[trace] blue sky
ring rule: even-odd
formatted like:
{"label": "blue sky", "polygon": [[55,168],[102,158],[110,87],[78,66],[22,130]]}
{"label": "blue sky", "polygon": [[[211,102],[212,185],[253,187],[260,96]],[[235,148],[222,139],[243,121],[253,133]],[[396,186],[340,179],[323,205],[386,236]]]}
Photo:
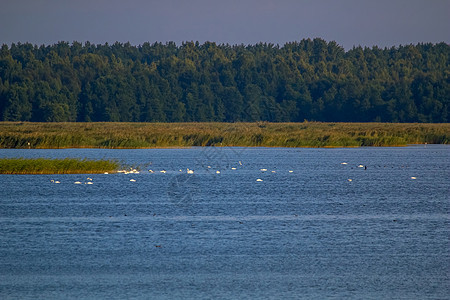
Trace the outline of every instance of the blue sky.
{"label": "blue sky", "polygon": [[129,42],[133,44],[174,41],[179,44],[183,41],[211,41],[219,43],[240,44],[254,44],[260,42],[279,44],[309,38],[319,37],[329,41],[334,41],[348,49],[355,45],[388,47],[421,42],[443,42],[450,43],[450,0],[252,0],[192,0],[188,1],[174,0],[149,1],[139,0],[72,0],[0,0],[0,44],[22,43],[27,42],[39,45],[55,43],[59,41],[73,41],[99,43]]}

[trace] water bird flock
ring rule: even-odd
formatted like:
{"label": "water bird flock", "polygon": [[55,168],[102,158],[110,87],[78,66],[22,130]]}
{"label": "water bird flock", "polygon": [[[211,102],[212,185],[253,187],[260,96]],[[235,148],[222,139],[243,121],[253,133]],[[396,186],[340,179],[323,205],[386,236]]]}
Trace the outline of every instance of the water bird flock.
{"label": "water bird flock", "polygon": [[93,183],[93,179],[89,177],[88,178],[87,176],[86,181],[83,182],[79,181],[75,181],[74,184],[83,184],[83,183],[88,185],[92,185]]}
{"label": "water bird flock", "polygon": [[[135,168],[130,168],[128,169],[118,170],[117,173],[125,174],[140,174],[139,170]],[[80,185],[82,184],[91,185],[93,184],[93,178],[88,177],[84,180],[78,180],[72,183]],[[268,168],[259,168],[259,171],[263,174],[265,173],[274,174],[278,172],[275,170],[270,170],[270,172]],[[234,171],[238,170],[240,166],[244,166],[243,165],[242,161],[237,161],[238,166],[228,167],[230,169]],[[360,168],[366,170],[367,170],[367,165],[361,164],[355,164],[356,168]],[[186,174],[194,174],[194,170],[186,167]],[[355,169],[347,162],[341,162],[340,165],[347,166],[351,167],[351,169]],[[62,183],[59,180],[51,179],[50,182],[56,184]],[[158,172],[164,174],[168,172],[175,172],[168,170],[163,169]],[[220,174],[224,171],[226,171],[226,169],[222,170],[215,170],[214,173],[216,174]],[[256,178],[256,182],[262,182],[265,180],[262,178]],[[150,169],[147,171],[151,174],[157,173],[154,170]],[[345,180],[352,183],[354,179],[350,178],[348,178]],[[209,171],[212,167],[208,165],[205,170]],[[133,178],[128,180],[131,182],[138,182]],[[414,176],[411,176],[410,179],[415,180],[418,178]],[[294,170],[287,170],[288,173],[294,173]],[[374,168],[379,168],[383,167],[383,166],[374,166]],[[408,168],[408,166],[400,166],[403,168]],[[103,174],[107,175],[110,173],[106,172]],[[182,172],[182,168],[177,171]],[[390,166],[385,166],[384,167],[385,168]],[[281,169],[277,171],[282,171]],[[394,168],[394,166],[391,167]],[[201,175],[201,169],[200,172]]]}

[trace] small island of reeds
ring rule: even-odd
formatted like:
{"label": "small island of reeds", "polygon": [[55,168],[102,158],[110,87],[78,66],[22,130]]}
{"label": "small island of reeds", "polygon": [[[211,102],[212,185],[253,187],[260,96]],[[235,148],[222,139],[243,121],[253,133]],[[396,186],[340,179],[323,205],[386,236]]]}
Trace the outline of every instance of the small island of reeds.
{"label": "small island of reeds", "polygon": [[18,122],[0,122],[0,148],[121,148],[147,148],[204,146],[279,147],[349,147],[372,146],[404,146],[410,144],[448,144],[450,140],[450,123],[324,123],[320,122],[280,123],[257,122],[249,123],[123,123],[118,122],[104,123],[40,123]]}
{"label": "small island of reeds", "polygon": [[0,158],[0,174],[89,174],[109,172],[115,172],[119,167],[119,163],[111,160],[93,160],[72,158],[58,159],[53,159],[37,158],[33,159],[17,158]]}

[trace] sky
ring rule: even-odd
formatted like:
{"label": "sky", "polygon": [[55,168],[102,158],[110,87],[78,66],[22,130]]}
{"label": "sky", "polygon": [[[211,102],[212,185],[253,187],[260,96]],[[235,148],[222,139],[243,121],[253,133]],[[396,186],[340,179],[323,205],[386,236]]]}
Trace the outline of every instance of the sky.
{"label": "sky", "polygon": [[382,48],[408,44],[450,42],[450,0],[195,0],[64,0],[0,0],[0,44],[23,43],[27,42],[38,45],[49,45],[62,41],[71,42],[75,41],[99,44],[119,42],[129,42],[133,45],[147,43],[175,41],[179,46],[183,41],[215,42],[219,44],[255,44],[261,42],[283,45],[287,42],[298,41],[307,38],[321,38],[327,41],[334,41],[348,50],[355,46],[378,46]]}

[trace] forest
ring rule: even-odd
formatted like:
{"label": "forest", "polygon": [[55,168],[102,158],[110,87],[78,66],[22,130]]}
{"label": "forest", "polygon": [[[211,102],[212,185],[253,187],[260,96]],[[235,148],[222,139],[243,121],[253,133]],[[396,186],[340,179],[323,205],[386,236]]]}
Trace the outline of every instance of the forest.
{"label": "forest", "polygon": [[445,43],[408,45],[382,49],[378,47],[354,47],[347,51],[335,42],[329,42],[316,38],[278,45],[263,43],[252,45],[236,45],[190,42],[185,42],[178,46],[174,42],[133,45],[127,43],[101,44],[60,42],[53,45],[11,44],[2,46],[0,52],[0,121],[62,122],[301,122],[305,120],[325,122],[360,122],[443,123],[450,122],[450,45]]}

